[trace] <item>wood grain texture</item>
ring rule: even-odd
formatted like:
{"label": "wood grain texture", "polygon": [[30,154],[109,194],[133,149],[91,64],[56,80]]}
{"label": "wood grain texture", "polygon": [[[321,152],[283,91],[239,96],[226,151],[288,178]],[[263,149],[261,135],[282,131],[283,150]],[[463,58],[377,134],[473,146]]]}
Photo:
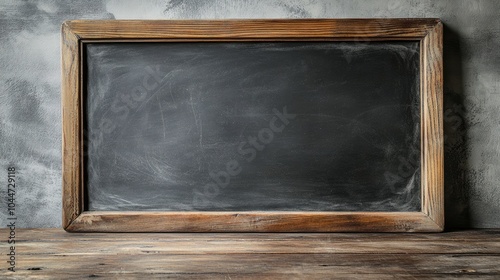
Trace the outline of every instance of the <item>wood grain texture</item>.
{"label": "wood grain texture", "polygon": [[318,38],[344,40],[359,40],[365,38],[371,40],[378,39],[411,39],[424,37],[436,24],[436,19],[306,19],[296,20],[284,19],[269,19],[265,20],[180,20],[172,21],[152,20],[148,21],[128,20],[113,21],[72,20],[65,23],[76,35],[84,39],[95,39],[99,40],[116,39],[200,39],[208,38],[219,39],[284,39],[288,38],[293,40],[307,38]]}
{"label": "wood grain texture", "polygon": [[62,177],[63,191],[62,195],[63,199],[63,212],[62,221],[63,227],[67,227],[83,210],[82,191],[82,177],[81,152],[83,148],[81,138],[82,134],[81,115],[81,74],[80,43],[77,36],[70,29],[66,24],[63,24],[61,37],[62,69],[62,94],[61,98],[62,104]]}
{"label": "wood grain texture", "polygon": [[[17,261],[16,272],[12,273],[4,269],[0,273],[1,279],[59,279],[95,277],[104,277],[116,279],[156,278],[235,279],[320,279],[343,278],[370,279],[393,278],[430,278],[479,277],[494,279],[500,278],[500,232],[487,230],[439,233],[435,234],[394,234],[366,233],[362,234],[320,233],[299,234],[285,233],[280,234],[264,233],[202,233],[160,233],[142,234],[120,233],[68,233],[60,229],[18,229],[16,246]],[[0,234],[8,236],[6,229],[1,229]]]}
{"label": "wood grain texture", "polygon": [[[444,224],[443,200],[442,55],[442,25],[438,19],[366,19],[312,20],[232,20],[198,21],[68,21],[62,25],[62,55],[63,81],[62,88],[63,134],[63,226],[67,231],[142,232],[182,231],[205,232],[261,232],[265,231],[282,232],[350,232],[354,231],[407,232],[442,231]],[[348,41],[413,40],[421,41],[421,107],[422,139],[422,212],[400,213],[344,212],[137,212],[84,212],[83,173],[82,77],[82,55],[81,46],[84,42],[179,41],[301,41],[305,40]]]}
{"label": "wood grain texture", "polygon": [[442,86],[443,82],[442,43],[442,24],[438,23],[423,39],[421,43],[422,54],[421,59],[421,86],[422,138],[421,144],[422,158],[422,207],[423,213],[427,214],[436,224],[439,228],[444,228],[444,145],[443,122],[443,90]]}
{"label": "wood grain texture", "polygon": [[272,212],[259,212],[255,211],[249,212],[131,212],[89,211],[81,214],[66,230],[80,232],[106,232],[110,231],[119,232],[199,232],[351,232],[355,231],[362,232],[432,232],[440,230],[436,225],[426,214],[417,212],[397,212],[393,213],[383,212]]}

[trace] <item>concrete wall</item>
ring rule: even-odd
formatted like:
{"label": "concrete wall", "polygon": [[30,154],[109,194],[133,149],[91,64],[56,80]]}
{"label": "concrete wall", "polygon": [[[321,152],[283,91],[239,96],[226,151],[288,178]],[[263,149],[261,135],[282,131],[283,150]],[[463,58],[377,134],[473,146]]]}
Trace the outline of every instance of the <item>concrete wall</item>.
{"label": "concrete wall", "polygon": [[[259,0],[231,1],[177,1],[13,1],[0,0],[0,177],[2,202],[6,196],[7,167],[13,165],[17,170],[17,224],[21,227],[61,227],[61,140],[60,81],[60,25],[64,20],[73,19],[207,19],[240,18],[299,18],[434,17],[441,18],[445,25],[445,107],[446,155],[445,162],[447,227],[470,227],[483,228],[500,227],[500,95],[500,1],[431,1],[401,0],[369,1],[349,0],[271,1]],[[6,203],[0,209],[0,219],[5,226],[7,219]]]}

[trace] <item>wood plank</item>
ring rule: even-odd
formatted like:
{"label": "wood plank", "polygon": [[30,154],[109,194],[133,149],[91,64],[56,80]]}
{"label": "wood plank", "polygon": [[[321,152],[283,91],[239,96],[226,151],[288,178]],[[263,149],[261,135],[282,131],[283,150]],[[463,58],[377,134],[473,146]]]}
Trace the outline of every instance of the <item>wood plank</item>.
{"label": "wood plank", "polygon": [[[1,279],[67,279],[72,277],[151,278],[249,279],[253,278],[274,279],[313,279],[362,277],[368,279],[393,278],[446,278],[455,277],[466,278],[477,277],[494,279],[500,277],[500,231],[494,230],[450,232],[439,234],[384,234],[378,233],[356,234],[326,233],[282,233],[278,234],[264,233],[155,233],[145,234],[123,233],[68,233],[61,229],[17,229],[16,240],[17,271],[13,273],[3,269],[0,273]],[[7,229],[0,229],[0,235],[8,236]]]}
{"label": "wood plank", "polygon": [[[32,229],[18,229],[18,240],[44,241],[87,240],[114,241],[137,240],[138,236],[146,240],[216,240],[220,239],[248,241],[261,240],[280,241],[278,240],[303,241],[308,242],[320,240],[327,240],[330,242],[361,242],[369,240],[374,242],[387,241],[394,241],[405,242],[412,241],[427,242],[432,241],[479,242],[500,242],[499,230],[466,230],[452,231],[436,234],[393,233],[365,233],[361,234],[345,233],[246,233],[199,233],[195,234],[187,233],[150,233],[146,234],[130,233],[70,233],[58,228],[36,228]],[[6,229],[0,229],[0,233],[3,232],[7,233]]]}
{"label": "wood plank", "polygon": [[99,255],[91,255],[79,254],[75,255],[62,254],[58,255],[47,255],[42,258],[38,255],[22,258],[15,276],[44,274],[54,276],[58,274],[63,275],[112,275],[117,276],[141,273],[152,275],[162,274],[167,275],[187,274],[200,276],[209,274],[221,276],[225,274],[230,276],[245,275],[257,276],[261,274],[306,276],[310,275],[326,277],[341,274],[363,275],[368,274],[392,274],[415,275],[435,274],[450,275],[500,275],[500,270],[497,265],[500,261],[500,255],[421,255],[375,254],[235,254],[226,255],[222,254],[208,255],[169,255],[147,254],[138,256],[133,254]]}
{"label": "wood plank", "polygon": [[443,120],[442,112],[443,110],[443,71],[442,51],[443,26],[440,22],[433,27],[421,42],[421,48],[422,52],[421,59],[421,116],[422,125],[421,130],[422,186],[422,210],[442,230],[444,227],[444,143]]}
{"label": "wood plank", "polygon": [[[84,254],[98,251],[100,255],[129,254],[139,255],[146,254],[210,254],[287,254],[292,253],[309,254],[326,253],[335,254],[339,253],[360,254],[378,254],[383,247],[385,253],[396,254],[405,254],[409,252],[416,254],[495,254],[500,251],[500,242],[468,242],[464,244],[446,241],[427,241],[425,248],[420,241],[406,242],[380,241],[377,242],[369,241],[360,243],[356,241],[346,242],[332,242],[328,240],[311,241],[304,244],[300,241],[294,240],[243,240],[239,241],[231,240],[226,240],[222,237],[217,239],[197,240],[171,239],[173,240],[133,240],[116,242],[116,241],[106,241],[86,240],[77,242],[71,245],[74,251],[62,254]],[[59,242],[20,242],[20,247],[28,253],[44,249],[43,253],[57,254],[64,252],[68,244]],[[192,247],[197,248],[195,252]]]}
{"label": "wood plank", "polygon": [[280,212],[276,211],[262,212],[257,211],[247,212],[138,212],[129,211],[125,212],[113,211],[89,211],[81,213],[65,230],[73,232],[349,232],[353,231],[364,232],[433,232],[443,230],[428,215],[420,212]]}
{"label": "wood plank", "polygon": [[83,148],[81,124],[81,81],[80,77],[81,73],[81,66],[79,38],[64,25],[61,31],[61,65],[62,73],[61,77],[62,85],[61,105],[62,109],[62,171],[63,191],[62,195],[63,199],[63,209],[62,213],[63,227],[67,227],[83,210],[82,191],[82,170],[81,166],[82,156],[80,152]]}
{"label": "wood plank", "polygon": [[436,23],[438,19],[307,19],[295,20],[291,19],[266,19],[262,20],[172,20],[168,21],[160,20],[149,20],[145,21],[137,20],[73,20],[63,23],[78,36],[87,39],[96,39],[101,40],[112,39],[159,39],[192,38],[196,39],[205,38],[256,39],[277,38],[323,38],[343,40],[359,40],[363,38],[398,39],[412,39],[424,37],[427,33]]}

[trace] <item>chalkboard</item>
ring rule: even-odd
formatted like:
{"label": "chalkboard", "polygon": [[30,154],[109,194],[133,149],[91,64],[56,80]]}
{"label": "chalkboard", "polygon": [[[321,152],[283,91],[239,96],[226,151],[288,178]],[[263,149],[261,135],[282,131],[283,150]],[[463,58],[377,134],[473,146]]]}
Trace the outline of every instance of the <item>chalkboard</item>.
{"label": "chalkboard", "polygon": [[[281,215],[297,215],[310,213],[358,215],[419,215],[426,212],[427,175],[422,171],[427,142],[422,137],[428,134],[422,123],[428,106],[426,84],[421,81],[429,74],[421,71],[428,61],[422,59],[426,49],[421,37],[403,38],[398,37],[357,40],[341,39],[332,40],[267,38],[263,40],[142,40],[96,40],[80,41],[79,55],[80,67],[79,127],[81,184],[78,204],[82,213],[99,213],[99,222],[110,214],[158,215],[231,213],[237,220],[240,214],[277,213]],[[421,226],[406,222],[391,227],[391,231],[412,231]],[[249,221],[244,218],[229,225],[229,230],[248,230]],[[173,230],[200,230],[197,217],[194,226],[174,226]],[[313,230],[337,231],[333,227],[324,225]],[[201,222],[203,230],[210,227],[208,219]],[[170,231],[168,224],[159,231]],[[136,225],[132,231],[143,231]],[[359,228],[360,221],[356,221],[354,228]],[[105,224],[95,230],[107,229]],[[291,228],[301,229],[300,223]],[[188,220],[195,216],[182,216]]]}
{"label": "chalkboard", "polygon": [[340,42],[219,43],[99,43],[86,45],[86,91],[85,108],[87,138],[86,183],[89,210],[224,210],[385,211],[420,211],[419,52],[418,41],[345,44]]}

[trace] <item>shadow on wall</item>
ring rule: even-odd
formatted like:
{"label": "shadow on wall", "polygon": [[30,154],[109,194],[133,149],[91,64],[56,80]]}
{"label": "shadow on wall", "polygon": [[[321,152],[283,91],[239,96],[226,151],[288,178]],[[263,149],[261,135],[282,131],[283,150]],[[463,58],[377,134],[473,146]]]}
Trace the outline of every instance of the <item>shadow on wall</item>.
{"label": "shadow on wall", "polygon": [[467,161],[467,129],[465,121],[466,112],[464,105],[464,88],[463,83],[462,54],[460,38],[457,32],[446,26],[445,23],[444,28],[443,64],[444,66],[444,134],[445,139],[444,156],[444,174],[445,196],[445,220],[447,229],[458,228],[467,228],[471,226],[469,211],[471,182],[468,179],[467,172],[468,168]]}

